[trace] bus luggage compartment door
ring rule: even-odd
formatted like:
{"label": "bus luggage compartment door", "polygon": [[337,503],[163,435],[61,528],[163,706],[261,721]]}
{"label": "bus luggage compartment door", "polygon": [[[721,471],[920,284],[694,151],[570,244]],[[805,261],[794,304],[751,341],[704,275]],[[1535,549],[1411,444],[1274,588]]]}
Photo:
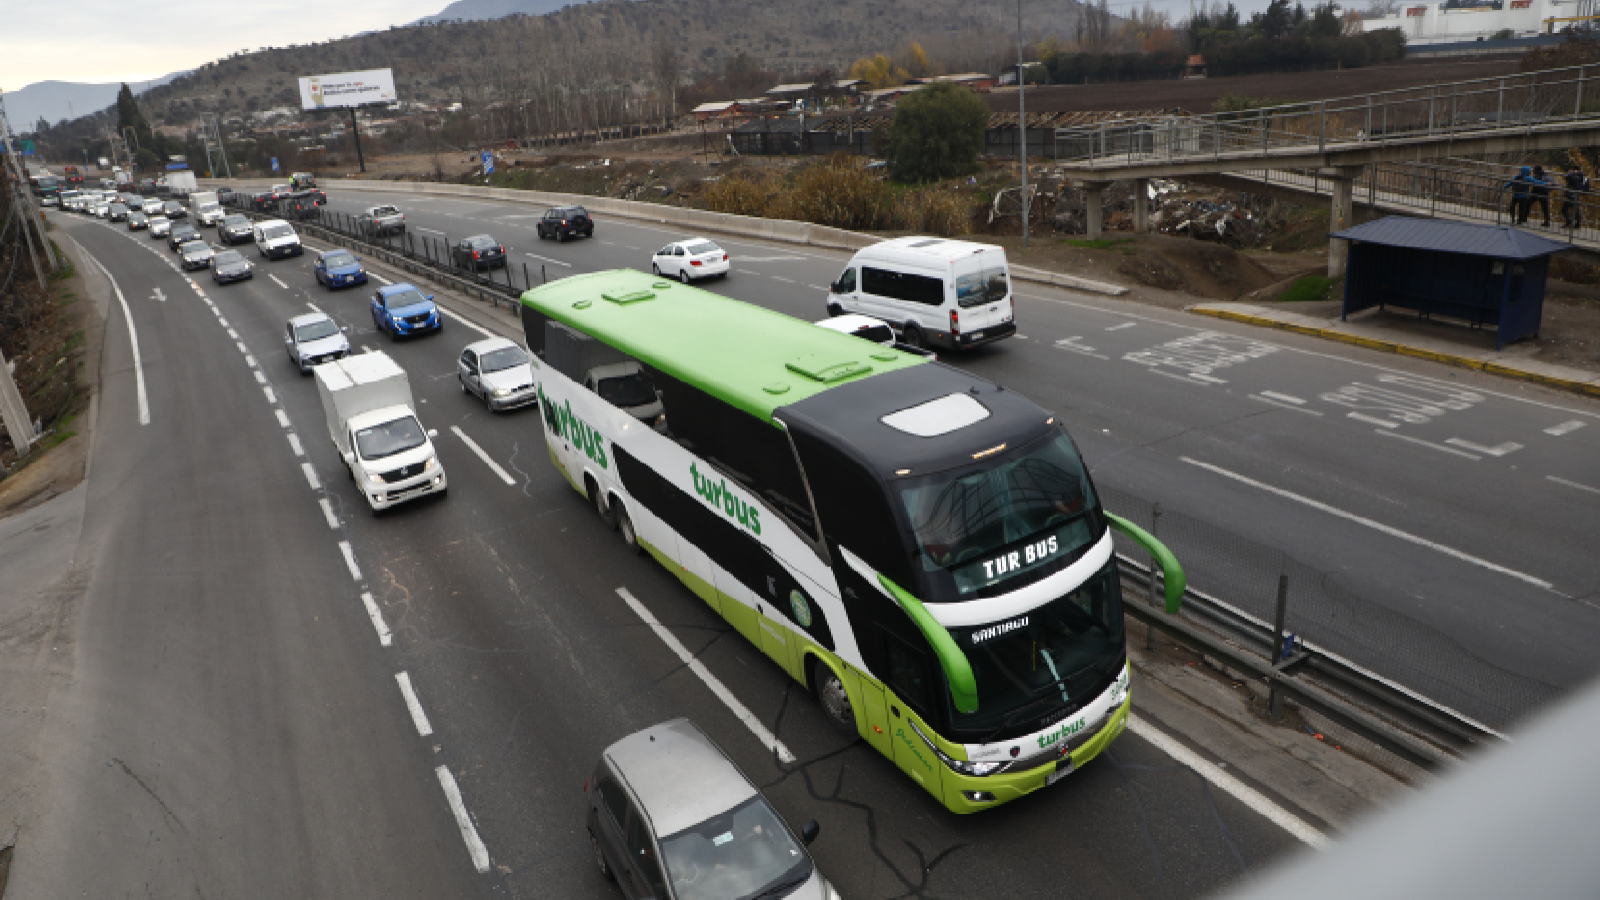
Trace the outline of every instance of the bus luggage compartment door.
{"label": "bus luggage compartment door", "polygon": [[860,718],[865,737],[871,745],[885,756],[893,759],[894,753],[891,742],[891,729],[883,689],[875,680],[863,674],[857,674],[852,670],[851,674],[859,686]]}

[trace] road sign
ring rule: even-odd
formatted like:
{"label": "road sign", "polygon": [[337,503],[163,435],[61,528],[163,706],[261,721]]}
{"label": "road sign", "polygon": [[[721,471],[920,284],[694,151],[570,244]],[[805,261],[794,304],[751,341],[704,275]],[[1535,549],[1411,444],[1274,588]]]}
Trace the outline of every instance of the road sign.
{"label": "road sign", "polygon": [[277,172],[280,170],[279,161],[277,157],[272,157],[270,161],[271,163],[271,168],[273,172]]}
{"label": "road sign", "polygon": [[486,175],[494,173],[494,164],[492,152],[486,150],[481,153],[483,168],[483,173]]}

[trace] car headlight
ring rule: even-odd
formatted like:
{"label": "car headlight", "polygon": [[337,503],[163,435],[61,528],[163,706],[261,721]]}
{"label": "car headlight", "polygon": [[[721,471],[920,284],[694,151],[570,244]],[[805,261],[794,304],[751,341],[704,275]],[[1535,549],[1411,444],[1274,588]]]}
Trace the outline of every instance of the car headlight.
{"label": "car headlight", "polygon": [[378,474],[369,472],[366,475],[368,481],[372,486],[383,487],[386,483]]}
{"label": "car headlight", "polygon": [[495,397],[500,398],[510,396],[513,392],[509,389],[504,388],[494,389],[493,393]]}
{"label": "car headlight", "polygon": [[423,471],[427,472],[439,467],[437,457],[429,457],[424,464]]}

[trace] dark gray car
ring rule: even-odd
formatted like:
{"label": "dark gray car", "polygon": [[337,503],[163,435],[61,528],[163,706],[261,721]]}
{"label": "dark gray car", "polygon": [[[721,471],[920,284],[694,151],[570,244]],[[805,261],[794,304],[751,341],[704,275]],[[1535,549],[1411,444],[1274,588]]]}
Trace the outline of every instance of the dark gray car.
{"label": "dark gray car", "polygon": [[805,846],[818,836],[817,822],[808,822],[798,839],[746,776],[701,729],[687,719],[673,719],[631,735],[607,747],[585,788],[587,822],[594,859],[603,876],[618,883],[627,898],[666,900],[725,900],[729,898],[779,897],[791,900],[839,900],[839,895],[817,870]]}
{"label": "dark gray car", "polygon": [[219,285],[253,278],[253,270],[251,265],[238,250],[221,250],[213,256],[210,263],[214,282]]}

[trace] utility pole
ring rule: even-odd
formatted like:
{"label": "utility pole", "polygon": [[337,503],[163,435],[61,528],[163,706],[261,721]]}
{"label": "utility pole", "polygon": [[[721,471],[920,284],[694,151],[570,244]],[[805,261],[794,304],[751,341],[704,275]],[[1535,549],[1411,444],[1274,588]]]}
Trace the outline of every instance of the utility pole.
{"label": "utility pole", "polygon": [[359,128],[357,122],[356,111],[356,107],[352,106],[350,109],[352,135],[358,156],[358,162],[362,173],[366,173],[359,135]]}
{"label": "utility pole", "polygon": [[[31,182],[26,176],[14,150],[14,137],[5,110],[3,93],[0,93],[0,149],[6,169],[5,176],[9,176],[14,186],[13,202],[21,204],[24,214],[24,224],[21,231],[35,260],[35,270],[40,290],[45,291],[45,271],[55,272],[58,267],[52,248],[45,235],[43,214],[35,204]],[[34,235],[29,229],[29,225],[38,235],[38,247],[34,246]]]}
{"label": "utility pole", "polygon": [[1022,238],[1024,250],[1029,247],[1029,207],[1027,153],[1027,131],[1025,101],[1025,74],[1023,58],[1022,27],[1022,0],[1017,0],[1017,27],[1016,32],[1017,54],[1017,73],[1019,104],[1019,149],[1021,180]]}

